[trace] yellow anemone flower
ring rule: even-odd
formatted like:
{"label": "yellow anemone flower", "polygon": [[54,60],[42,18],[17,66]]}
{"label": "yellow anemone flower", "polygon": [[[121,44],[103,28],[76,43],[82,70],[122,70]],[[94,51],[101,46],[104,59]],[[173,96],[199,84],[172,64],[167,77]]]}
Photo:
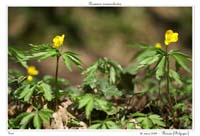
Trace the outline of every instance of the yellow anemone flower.
{"label": "yellow anemone flower", "polygon": [[27,76],[27,80],[31,82],[33,79],[33,77],[29,75]]}
{"label": "yellow anemone flower", "polygon": [[38,71],[35,67],[36,66],[29,66],[27,69],[27,71],[28,75],[33,76],[38,75],[39,72]]}
{"label": "yellow anemone flower", "polygon": [[65,36],[63,33],[62,36],[60,36],[58,35],[53,38],[53,47],[56,48],[57,48],[63,45],[64,40]]}
{"label": "yellow anemone flower", "polygon": [[174,30],[167,30],[165,34],[165,41],[164,42],[167,47],[170,43],[174,42],[177,42],[178,40],[178,33],[174,32],[172,31]]}
{"label": "yellow anemone flower", "polygon": [[161,43],[156,43],[155,46],[155,48],[161,49],[162,48]]}

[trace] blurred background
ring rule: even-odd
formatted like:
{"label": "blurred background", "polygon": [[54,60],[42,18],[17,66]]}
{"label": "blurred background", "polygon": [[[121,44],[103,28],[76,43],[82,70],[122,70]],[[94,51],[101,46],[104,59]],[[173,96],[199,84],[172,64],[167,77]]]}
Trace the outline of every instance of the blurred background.
{"label": "blurred background", "polygon": [[[109,8],[105,7],[95,8],[92,7],[88,8],[54,7],[43,7],[39,8],[33,7],[30,8],[26,7],[8,7],[8,45],[20,49],[29,49],[29,44],[33,44],[52,43],[52,38],[57,35],[65,34],[64,49],[77,52],[84,63],[83,67],[85,68],[92,64],[97,59],[101,57],[105,57],[116,60],[123,66],[127,66],[132,63],[131,58],[138,50],[133,48],[130,48],[129,45],[133,45],[137,43],[142,43],[154,46],[157,41],[163,43],[164,38],[164,34],[167,29],[171,29],[179,33],[179,42],[170,46],[171,49],[177,49],[192,56],[192,8],[188,7],[152,7],[148,8],[136,7],[117,7]],[[73,72],[68,72],[61,61],[59,71],[59,76],[67,79],[74,85],[81,83],[82,79],[80,70],[74,68]],[[40,62],[30,62],[29,65],[34,65],[40,70],[40,76],[47,74],[54,75],[55,71],[55,59],[50,59]],[[9,68],[16,68],[25,72],[27,71],[19,65],[9,60]]]}

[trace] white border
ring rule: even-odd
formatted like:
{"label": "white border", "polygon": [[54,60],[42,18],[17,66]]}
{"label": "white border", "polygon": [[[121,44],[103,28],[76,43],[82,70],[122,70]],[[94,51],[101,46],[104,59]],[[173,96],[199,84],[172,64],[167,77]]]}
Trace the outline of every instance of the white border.
{"label": "white border", "polygon": [[[43,7],[43,6],[47,7],[51,6],[66,7],[94,7],[88,3],[92,0],[42,0],[4,0],[4,2],[0,4],[0,22],[1,20],[0,29],[0,42],[1,40],[0,57],[1,66],[0,73],[1,92],[0,99],[0,109],[2,109],[0,112],[0,136],[12,135],[21,136],[38,136],[42,134],[43,136],[47,135],[60,136],[72,135],[73,136],[92,136],[94,135],[99,136],[106,135],[104,136],[114,135],[118,136],[124,135],[128,136],[143,135],[140,133],[148,132],[153,134],[157,132],[156,136],[162,135],[163,130],[100,130],[101,131],[93,130],[38,130],[7,130],[7,37],[8,33],[7,29],[8,25],[7,18],[8,14],[7,13],[8,7],[16,6],[29,7],[39,7],[37,6]],[[199,0],[139,0],[93,0],[94,3],[113,3],[113,1],[116,3],[121,3],[121,6],[126,7],[161,7],[193,7],[193,130],[164,130],[167,134],[169,132],[173,132],[190,133],[188,134],[196,136],[200,134],[200,118],[199,113],[200,115],[199,108],[200,110],[199,103],[200,97],[199,93],[200,86],[199,82],[200,72],[199,73],[200,65],[198,62],[198,57],[200,50],[200,21],[199,23],[200,17],[200,6]],[[103,5],[98,5],[99,8]]]}

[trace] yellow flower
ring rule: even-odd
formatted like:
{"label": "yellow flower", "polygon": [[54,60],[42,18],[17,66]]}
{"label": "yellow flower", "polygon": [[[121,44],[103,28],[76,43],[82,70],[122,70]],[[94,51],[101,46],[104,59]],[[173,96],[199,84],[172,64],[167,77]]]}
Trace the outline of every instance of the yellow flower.
{"label": "yellow flower", "polygon": [[33,77],[29,75],[27,76],[27,80],[31,82],[33,79]]}
{"label": "yellow flower", "polygon": [[35,76],[39,74],[39,71],[34,67],[36,66],[30,66],[27,68],[27,72],[28,74],[27,79],[28,81],[32,81],[33,80],[33,76]]}
{"label": "yellow flower", "polygon": [[57,48],[63,45],[64,40],[65,36],[63,33],[62,36],[60,36],[58,35],[53,38],[53,47],[56,48]]}
{"label": "yellow flower", "polygon": [[27,70],[28,75],[29,75],[33,76],[38,75],[39,72],[38,71],[35,67],[36,66],[29,66]]}
{"label": "yellow flower", "polygon": [[167,30],[165,34],[165,42],[164,40],[165,45],[168,45],[173,42],[177,42],[178,40],[178,33],[174,32],[172,31],[174,30]]}
{"label": "yellow flower", "polygon": [[161,49],[162,48],[161,43],[156,43],[155,46],[155,48]]}

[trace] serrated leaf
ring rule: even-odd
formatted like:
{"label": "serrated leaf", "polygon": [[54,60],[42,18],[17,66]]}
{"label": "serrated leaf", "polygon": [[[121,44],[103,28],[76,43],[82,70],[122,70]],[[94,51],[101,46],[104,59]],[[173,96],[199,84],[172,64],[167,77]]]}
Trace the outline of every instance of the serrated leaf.
{"label": "serrated leaf", "polygon": [[90,99],[87,104],[86,108],[85,109],[86,114],[86,118],[89,119],[91,115],[91,113],[94,107],[94,99]]}
{"label": "serrated leaf", "polygon": [[84,71],[84,72],[81,73],[86,76],[83,81],[84,83],[84,85],[89,85],[91,88],[96,87],[95,84],[97,81],[96,77],[96,73],[98,68],[98,63],[97,62],[95,63]]}
{"label": "serrated leaf", "polygon": [[156,68],[156,79],[159,80],[160,80],[160,77],[164,75],[165,71],[166,63],[166,58],[164,55],[158,64]]}
{"label": "serrated leaf", "polygon": [[53,98],[52,91],[50,85],[47,84],[43,82],[40,84],[39,83],[39,88],[40,88],[44,95],[44,97],[47,101],[51,101]]}
{"label": "serrated leaf", "polygon": [[41,127],[41,120],[38,114],[36,114],[33,119],[33,124],[36,129],[40,129]]}
{"label": "serrated leaf", "polygon": [[31,87],[27,94],[24,96],[24,100],[25,102],[29,102],[30,99],[34,91],[34,87]]}
{"label": "serrated leaf", "polygon": [[182,84],[182,80],[181,82],[179,74],[175,71],[171,69],[170,68],[169,75],[169,76],[180,84]]}
{"label": "serrated leaf", "polygon": [[101,79],[103,80],[99,80],[97,83],[100,88],[98,88],[102,91],[105,96],[121,96],[122,94],[123,93],[119,90],[118,89],[116,86],[112,85],[109,84],[107,80]]}
{"label": "serrated leaf", "polygon": [[62,55],[62,57],[64,61],[65,66],[66,66],[69,71],[72,71],[71,65],[71,61],[66,55]]}
{"label": "serrated leaf", "polygon": [[137,70],[141,67],[137,67],[139,66],[135,64],[133,65],[131,65],[125,68],[124,67],[123,73],[128,73],[133,75],[137,73]]}
{"label": "serrated leaf", "polygon": [[91,95],[86,95],[88,94],[85,95],[81,97],[80,97],[78,109],[79,109],[87,105],[88,102],[92,99],[93,99]]}
{"label": "serrated leaf", "polygon": [[56,56],[58,54],[57,51],[53,50],[52,51],[50,50],[47,52],[45,52],[33,53],[31,57],[28,58],[32,59],[36,59],[36,57],[38,61],[46,59],[52,57]]}
{"label": "serrated leaf", "polygon": [[71,61],[73,61],[77,66],[81,65],[81,62],[77,55],[77,54],[70,52],[66,52],[66,53],[69,59],[70,57]]}
{"label": "serrated leaf", "polygon": [[31,45],[33,44],[29,45],[33,47],[32,48],[30,52],[31,52],[31,55],[27,57],[31,60],[34,59],[35,59],[39,61],[42,60],[52,57],[58,56],[59,52],[56,48],[54,48],[51,46],[47,44],[35,45]]}
{"label": "serrated leaf", "polygon": [[30,122],[33,118],[35,114],[36,113],[31,113],[33,112],[30,113],[23,117],[20,123],[20,128],[24,128],[23,129],[27,127],[28,123],[30,123]]}
{"label": "serrated leaf", "polygon": [[[29,102],[30,99],[34,91],[34,85],[32,88],[31,85],[26,85],[23,89],[22,91],[21,89],[21,91],[18,98],[21,99],[23,98],[25,102]],[[16,93],[18,93],[17,91]]]}
{"label": "serrated leaf", "polygon": [[71,66],[71,62],[72,62],[81,69],[82,69],[81,65],[82,63],[80,59],[79,60],[78,55],[72,52],[68,52],[70,51],[63,53],[62,56],[63,59],[65,64],[69,71],[72,71]]}
{"label": "serrated leaf", "polygon": [[101,129],[107,129],[107,128],[106,124],[102,124]]}
{"label": "serrated leaf", "polygon": [[27,94],[28,94],[30,89],[30,85],[25,85],[27,86],[22,86],[18,88],[15,92],[16,95],[19,94],[19,99],[21,99],[25,97],[26,95]]}
{"label": "serrated leaf", "polygon": [[143,120],[147,117],[137,117],[136,119],[137,123],[139,123],[143,122]]}
{"label": "serrated leaf", "polygon": [[11,123],[12,121],[12,125],[15,125],[12,127],[16,128],[20,128],[20,124],[19,126],[21,120],[23,120],[21,119],[29,114],[28,112],[24,112],[22,113],[21,113],[16,117],[8,120],[12,120]]}
{"label": "serrated leaf", "polygon": [[121,96],[122,94],[122,92],[118,90],[119,89],[114,86],[110,86],[108,87],[103,90],[102,90],[105,96]]}
{"label": "serrated leaf", "polygon": [[41,109],[38,113],[39,117],[43,120],[42,121],[47,123],[47,121],[48,123],[53,113],[53,111],[49,109]]}
{"label": "serrated leaf", "polygon": [[192,61],[192,59],[186,54],[179,51],[172,51],[168,54],[173,55],[175,55],[173,54],[181,56],[187,60],[190,61]]}
{"label": "serrated leaf", "polygon": [[132,114],[129,116],[134,117],[145,117],[147,115],[139,112],[137,112]]}
{"label": "serrated leaf", "polygon": [[116,79],[116,77],[115,79],[116,75],[115,71],[113,67],[110,68],[109,79],[112,84],[115,83]]}
{"label": "serrated leaf", "polygon": [[161,127],[166,127],[165,123],[163,122],[161,117],[159,115],[153,114],[154,115],[150,115],[149,117],[153,123],[153,124],[158,126]]}
{"label": "serrated leaf", "polygon": [[94,124],[90,126],[89,125],[89,129],[99,129],[101,126],[100,122],[99,124]]}
{"label": "serrated leaf", "polygon": [[95,100],[94,96],[90,95],[91,94],[87,94],[85,95],[80,97],[78,109],[85,107],[86,118],[89,119],[92,111],[94,107],[94,98]]}
{"label": "serrated leaf", "polygon": [[135,128],[135,124],[131,122],[128,122],[126,125],[127,129],[134,129]]}
{"label": "serrated leaf", "polygon": [[10,58],[14,59],[18,62],[24,67],[27,68],[28,67],[27,62],[27,56],[25,52],[17,49],[15,48],[9,47],[8,50],[8,54]]}
{"label": "serrated leaf", "polygon": [[108,129],[119,129],[120,128],[115,122],[111,121],[106,121],[106,123],[105,123]]}
{"label": "serrated leaf", "polygon": [[178,53],[174,51],[173,52],[172,51],[170,55],[172,55],[172,57],[176,60],[177,64],[178,64],[184,69],[189,72],[191,72],[191,70],[188,65],[188,62],[192,60],[188,57],[188,56],[184,54],[179,52],[180,53]]}
{"label": "serrated leaf", "polygon": [[116,113],[117,111],[117,110],[112,104],[107,101],[103,99],[97,98],[95,98],[95,103],[94,107],[96,110],[100,110],[105,112],[109,115],[112,115]]}
{"label": "serrated leaf", "polygon": [[147,57],[140,61],[140,65],[150,65],[157,61],[159,59],[159,55],[153,55],[155,56],[151,56]]}
{"label": "serrated leaf", "polygon": [[141,126],[145,129],[149,129],[153,127],[153,122],[148,118],[144,118],[141,124],[143,125]]}
{"label": "serrated leaf", "polygon": [[146,47],[148,48],[145,48],[142,50],[138,52],[137,53],[132,59],[135,58],[137,59],[137,62],[139,62],[145,59],[146,58],[148,58],[152,56],[156,56],[155,55],[157,52],[158,51],[154,48]]}

